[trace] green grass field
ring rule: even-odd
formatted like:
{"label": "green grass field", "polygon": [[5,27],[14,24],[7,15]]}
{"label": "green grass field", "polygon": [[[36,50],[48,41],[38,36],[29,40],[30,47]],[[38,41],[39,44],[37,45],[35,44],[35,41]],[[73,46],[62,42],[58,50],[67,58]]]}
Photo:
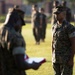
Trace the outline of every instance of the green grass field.
{"label": "green grass field", "polygon": [[[31,69],[26,71],[27,73],[27,75],[54,75],[53,69],[52,66],[52,61],[51,63],[52,58],[51,45],[52,38],[51,29],[51,25],[49,24],[47,25],[46,38],[44,44],[42,41],[40,45],[35,45],[35,42],[32,31],[32,28],[30,24],[25,24],[27,25],[23,27],[22,33],[26,42],[26,52],[29,56],[30,57],[45,57],[47,61],[46,63],[45,63],[37,70],[36,71]],[[75,74],[75,65],[74,67],[74,71],[73,75]]]}
{"label": "green grass field", "polygon": [[[51,25],[49,24],[47,25],[46,38],[44,43],[40,42],[42,43],[39,45],[35,45],[35,42],[32,31],[32,27],[31,24],[25,24],[27,25],[23,27],[22,34],[23,35],[26,42],[26,53],[27,53],[29,57],[42,57],[46,58],[47,62],[41,65],[39,69],[37,70],[33,70],[31,69],[26,71],[27,75],[54,75],[53,69],[52,66],[52,61],[51,63],[52,58],[52,54],[51,50],[52,52],[51,47],[52,36],[51,31]],[[74,67],[74,71],[73,75],[75,75],[75,65]],[[75,60],[74,58],[74,62],[75,64]]]}

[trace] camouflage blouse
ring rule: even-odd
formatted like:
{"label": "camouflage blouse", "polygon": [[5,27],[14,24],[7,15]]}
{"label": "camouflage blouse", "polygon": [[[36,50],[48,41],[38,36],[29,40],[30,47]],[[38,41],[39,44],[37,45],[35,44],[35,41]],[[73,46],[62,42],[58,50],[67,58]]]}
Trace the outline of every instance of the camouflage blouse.
{"label": "camouflage blouse", "polygon": [[70,38],[75,37],[75,27],[64,20],[62,24],[63,25],[58,25],[58,23],[55,24],[52,28],[53,35],[52,48],[53,49],[52,52],[53,50],[52,55],[52,61],[55,63],[66,63],[69,59],[71,55],[71,45]]}

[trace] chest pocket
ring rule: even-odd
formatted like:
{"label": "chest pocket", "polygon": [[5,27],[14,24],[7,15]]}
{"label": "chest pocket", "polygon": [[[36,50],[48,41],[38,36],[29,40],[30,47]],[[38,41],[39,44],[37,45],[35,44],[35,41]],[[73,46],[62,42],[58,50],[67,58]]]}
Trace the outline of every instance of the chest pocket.
{"label": "chest pocket", "polygon": [[59,27],[55,26],[53,30],[53,37],[56,41],[57,39],[61,40],[64,39],[62,40],[67,40],[65,39],[69,37],[68,36],[66,30],[64,26]]}

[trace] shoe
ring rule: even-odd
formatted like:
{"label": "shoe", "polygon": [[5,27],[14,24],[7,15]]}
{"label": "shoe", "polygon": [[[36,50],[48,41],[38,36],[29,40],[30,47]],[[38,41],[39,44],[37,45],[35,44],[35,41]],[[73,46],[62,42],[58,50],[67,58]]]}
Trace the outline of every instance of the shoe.
{"label": "shoe", "polygon": [[39,45],[40,43],[41,42],[36,42],[36,45]]}
{"label": "shoe", "polygon": [[41,44],[39,43],[41,42],[37,42],[37,45]]}
{"label": "shoe", "polygon": [[44,39],[41,39],[41,42],[45,42]]}

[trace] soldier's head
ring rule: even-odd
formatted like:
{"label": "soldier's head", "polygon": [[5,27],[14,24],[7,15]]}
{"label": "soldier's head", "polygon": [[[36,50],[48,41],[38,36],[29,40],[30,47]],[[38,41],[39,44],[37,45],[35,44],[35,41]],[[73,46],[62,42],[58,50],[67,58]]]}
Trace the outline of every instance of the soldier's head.
{"label": "soldier's head", "polygon": [[53,5],[53,7],[59,6],[59,1],[58,0],[54,0]]}
{"label": "soldier's head", "polygon": [[14,9],[19,9],[19,5],[14,5]]}
{"label": "soldier's head", "polygon": [[12,12],[13,8],[8,8],[8,13]]}
{"label": "soldier's head", "polygon": [[23,9],[22,11],[19,5],[14,5],[14,8],[13,9],[17,11],[18,11],[19,15],[24,18],[25,11],[24,13]]}
{"label": "soldier's head", "polygon": [[32,11],[37,11],[38,10],[38,6],[35,4],[33,5],[32,6]]}
{"label": "soldier's head", "polygon": [[24,15],[23,11],[21,9],[20,12],[18,10],[14,10],[13,8],[12,12],[8,13],[8,16],[7,14],[5,25],[7,25],[9,27],[13,28],[14,27],[17,32],[25,23],[24,18],[18,13],[20,13]]}
{"label": "soldier's head", "polygon": [[65,7],[66,7],[67,3],[66,1],[62,1],[62,4],[61,5]]}
{"label": "soldier's head", "polygon": [[55,16],[58,21],[65,19],[66,15],[66,11],[65,11],[63,6],[58,6],[55,12],[54,11]]}
{"label": "soldier's head", "polygon": [[39,12],[44,13],[44,8],[39,8]]}

